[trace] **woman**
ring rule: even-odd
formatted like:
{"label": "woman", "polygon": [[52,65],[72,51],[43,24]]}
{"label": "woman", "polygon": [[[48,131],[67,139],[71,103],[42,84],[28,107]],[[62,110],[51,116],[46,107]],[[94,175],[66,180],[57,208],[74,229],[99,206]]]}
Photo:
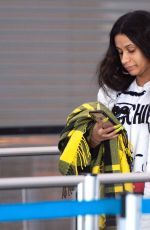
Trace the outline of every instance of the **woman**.
{"label": "woman", "polygon": [[[100,88],[98,94],[98,102],[94,103],[86,103],[75,109],[67,118],[67,124],[61,135],[58,147],[61,153],[59,164],[59,169],[62,174],[67,175],[74,174],[78,175],[81,172],[104,173],[127,172],[131,170],[130,165],[133,172],[141,172],[150,171],[150,92],[150,13],[145,11],[135,11],[126,14],[119,18],[114,25],[110,33],[110,43],[108,49],[104,58],[100,64],[98,70],[98,80]],[[107,118],[101,121],[93,122],[90,116],[90,109],[94,110],[99,108],[110,117],[116,125],[107,122]],[[119,186],[114,188],[109,185],[104,191],[106,196],[111,196],[116,195],[114,191],[121,192],[125,186],[125,191],[131,191],[131,185]],[[145,183],[145,189],[143,183],[135,183],[135,191],[146,195],[150,195],[150,187],[149,183]],[[110,217],[106,223],[106,229],[115,229],[115,221]],[[132,148],[133,162],[131,159],[131,153],[128,148],[128,138]],[[105,229],[104,224],[102,229]],[[122,131],[120,134],[120,128]]]}
{"label": "woman", "polygon": [[[133,168],[133,172],[144,172],[150,156],[150,79],[150,13],[145,11],[133,11],[135,12],[128,13],[119,18],[113,27],[110,33],[110,42],[108,50],[105,57],[100,65],[98,77],[100,88],[98,95],[98,101],[102,102],[109,108],[110,108],[115,115],[124,126],[127,131],[129,139],[133,148],[133,159],[134,157]],[[116,134],[112,127],[106,129],[102,127],[102,123],[96,123],[96,124],[93,130],[91,141],[95,146],[102,141],[116,137]]]}
{"label": "woman", "polygon": [[[120,17],[113,26],[110,35],[110,41],[108,49],[104,58],[100,64],[98,70],[98,80],[100,88],[98,94],[98,100],[108,107],[123,125],[128,133],[128,138],[131,144],[132,148],[133,163],[132,168],[133,172],[141,173],[146,171],[150,172],[150,13],[142,10],[139,10],[130,12]],[[91,138],[91,143],[93,147],[95,147],[104,140],[112,139],[118,137],[113,126],[105,129],[103,122],[97,122],[94,127]],[[150,196],[150,183],[139,183],[135,183],[135,191],[142,193],[144,192],[145,196]],[[146,229],[150,229],[148,225]]]}

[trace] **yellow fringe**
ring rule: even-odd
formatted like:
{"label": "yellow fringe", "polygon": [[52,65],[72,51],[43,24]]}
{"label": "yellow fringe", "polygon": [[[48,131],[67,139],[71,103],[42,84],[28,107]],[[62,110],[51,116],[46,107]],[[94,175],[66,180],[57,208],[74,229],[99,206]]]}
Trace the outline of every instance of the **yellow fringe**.
{"label": "yellow fringe", "polygon": [[92,174],[99,174],[100,172],[100,166],[97,166],[97,165],[93,167],[92,170]]}
{"label": "yellow fringe", "polygon": [[105,215],[101,215],[100,217],[99,215],[99,223],[98,224],[100,229],[105,229],[106,219]]}
{"label": "yellow fringe", "polygon": [[77,165],[78,161],[79,160],[82,170],[86,165],[87,167],[88,159],[90,159],[91,154],[90,153],[89,147],[83,135],[83,132],[82,132],[78,130],[72,130],[68,135],[70,138],[66,147],[64,150],[63,154],[60,156],[60,160],[67,162],[75,167],[75,174],[78,175]]}
{"label": "yellow fringe", "polygon": [[[126,155],[127,153],[130,157],[131,154],[130,149],[125,147],[123,141],[123,139],[121,133],[118,137],[119,154],[120,162],[120,171],[123,173],[129,173],[130,171],[129,164],[128,166]],[[124,186],[126,191],[133,192],[133,184],[131,183],[125,183]]]}

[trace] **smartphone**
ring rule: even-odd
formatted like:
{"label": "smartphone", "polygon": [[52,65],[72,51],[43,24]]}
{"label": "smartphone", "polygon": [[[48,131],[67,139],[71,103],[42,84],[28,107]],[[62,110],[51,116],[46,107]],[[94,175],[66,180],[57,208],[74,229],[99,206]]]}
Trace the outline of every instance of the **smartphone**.
{"label": "smartphone", "polygon": [[97,110],[93,111],[89,111],[89,113],[94,120],[98,122],[102,121],[103,123],[104,121],[103,126],[105,128],[110,127],[116,125],[116,124],[113,120],[113,119],[108,116],[109,115],[104,112],[105,111],[100,110]]}

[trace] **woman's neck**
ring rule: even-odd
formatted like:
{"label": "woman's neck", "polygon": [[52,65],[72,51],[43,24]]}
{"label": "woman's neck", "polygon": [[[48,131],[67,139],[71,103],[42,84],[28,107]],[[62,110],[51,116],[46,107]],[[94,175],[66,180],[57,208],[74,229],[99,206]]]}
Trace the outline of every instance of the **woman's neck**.
{"label": "woman's neck", "polygon": [[150,69],[146,69],[148,70],[143,73],[137,76],[136,77],[136,81],[137,85],[143,87],[146,83],[150,81]]}

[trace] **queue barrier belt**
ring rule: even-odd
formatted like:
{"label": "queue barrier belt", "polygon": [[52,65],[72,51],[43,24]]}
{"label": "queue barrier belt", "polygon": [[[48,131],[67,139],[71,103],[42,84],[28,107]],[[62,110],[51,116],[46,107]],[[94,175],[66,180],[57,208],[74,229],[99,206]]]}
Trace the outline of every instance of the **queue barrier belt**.
{"label": "queue barrier belt", "polygon": [[47,219],[66,218],[75,217],[81,215],[91,214],[92,215],[105,213],[108,214],[112,214],[116,215],[120,213],[120,200],[112,199],[101,199],[103,200],[93,201],[80,201],[80,202],[75,200],[57,201],[41,202],[31,203],[19,204],[21,203],[15,204],[1,204],[0,207],[0,221],[17,221],[26,220]]}
{"label": "queue barrier belt", "polygon": [[[78,201],[74,200],[56,201],[40,202],[28,203],[22,204],[24,203],[8,204],[1,204],[0,207],[0,222],[10,222],[14,221],[33,220],[47,219],[68,218],[75,217],[79,215],[97,215],[102,214],[117,215],[121,214],[121,199],[116,199],[110,198],[108,199],[103,199],[91,201]],[[146,199],[142,199],[142,208],[141,212],[144,213],[150,213],[150,200]]]}

